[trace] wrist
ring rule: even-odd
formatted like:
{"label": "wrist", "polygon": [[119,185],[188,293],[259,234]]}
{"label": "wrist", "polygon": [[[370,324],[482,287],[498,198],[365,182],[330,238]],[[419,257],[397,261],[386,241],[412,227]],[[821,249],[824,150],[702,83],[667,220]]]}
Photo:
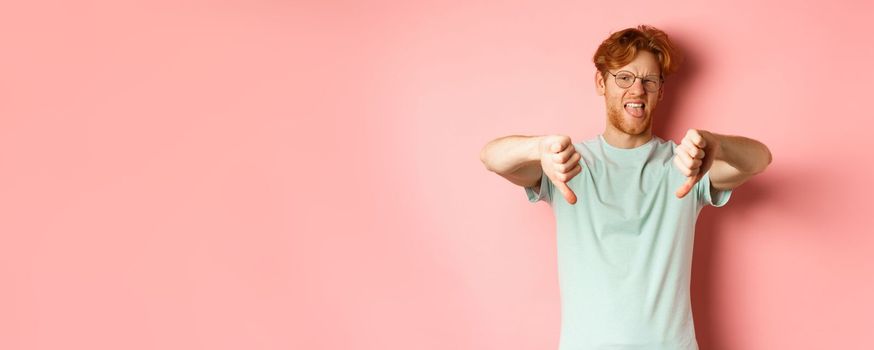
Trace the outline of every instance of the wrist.
{"label": "wrist", "polygon": [[725,141],[725,137],[722,135],[707,131],[710,137],[709,142],[712,142],[713,152],[715,159],[723,159],[723,153]]}
{"label": "wrist", "polygon": [[546,149],[546,145],[544,141],[547,137],[545,136],[535,136],[531,138],[532,142],[532,146],[530,150],[528,159],[531,161],[535,161],[535,160],[539,161],[543,153],[547,151]]}

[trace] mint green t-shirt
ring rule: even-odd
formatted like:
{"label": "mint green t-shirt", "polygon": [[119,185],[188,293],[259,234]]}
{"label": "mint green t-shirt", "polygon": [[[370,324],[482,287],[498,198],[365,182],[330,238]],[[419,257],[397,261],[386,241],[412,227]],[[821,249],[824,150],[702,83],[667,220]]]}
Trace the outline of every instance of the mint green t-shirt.
{"label": "mint green t-shirt", "polygon": [[608,349],[613,350],[698,350],[691,309],[690,280],[695,222],[702,208],[707,205],[722,207],[729,199],[732,190],[718,191],[711,188],[709,174],[705,175],[683,199],[677,198],[675,192],[687,179],[673,163],[675,143],[655,136],[648,143],[632,149],[615,148],[607,143],[601,134],[594,138],[574,145],[581,158],[582,171],[567,183],[578,197],[576,205],[569,204],[546,176],[542,177],[539,194],[531,187],[524,187],[530,203],[545,200],[553,210],[556,221],[558,269],[561,298],[561,317],[560,350]]}

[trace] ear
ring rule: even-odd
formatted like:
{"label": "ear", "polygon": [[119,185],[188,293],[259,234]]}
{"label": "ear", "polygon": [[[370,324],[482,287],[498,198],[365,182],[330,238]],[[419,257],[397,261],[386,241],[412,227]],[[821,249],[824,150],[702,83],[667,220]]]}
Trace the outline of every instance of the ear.
{"label": "ear", "polygon": [[659,90],[658,95],[658,101],[661,101],[663,98],[663,96],[665,88],[665,81],[663,77],[662,78],[662,83]]}
{"label": "ear", "polygon": [[596,70],[595,75],[596,90],[598,95],[601,96],[605,95],[606,86],[605,85],[605,80],[603,76],[602,72]]}

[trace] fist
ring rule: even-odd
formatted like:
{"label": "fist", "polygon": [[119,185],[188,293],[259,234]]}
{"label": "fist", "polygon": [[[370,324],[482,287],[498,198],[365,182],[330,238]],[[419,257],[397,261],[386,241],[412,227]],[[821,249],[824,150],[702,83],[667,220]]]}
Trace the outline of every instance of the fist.
{"label": "fist", "polygon": [[683,174],[687,177],[686,181],[675,193],[678,198],[682,198],[688,194],[694,186],[707,172],[711,167],[713,163],[715,154],[718,152],[719,143],[715,136],[711,133],[707,131],[695,129],[689,129],[679,145],[675,146],[675,152],[674,163]]}
{"label": "fist", "polygon": [[580,173],[582,169],[580,163],[581,156],[576,150],[568,136],[560,135],[543,137],[540,144],[540,157],[541,165],[544,175],[548,177],[562,194],[568,203],[575,204],[577,200],[576,196],[567,184],[573,177]]}

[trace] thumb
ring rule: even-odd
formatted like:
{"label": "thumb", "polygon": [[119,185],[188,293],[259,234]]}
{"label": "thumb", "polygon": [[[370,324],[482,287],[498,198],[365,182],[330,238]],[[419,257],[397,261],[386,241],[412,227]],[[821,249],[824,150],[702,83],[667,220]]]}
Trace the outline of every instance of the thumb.
{"label": "thumb", "polygon": [[688,177],[687,180],[675,193],[678,198],[682,198],[686,196],[700,179],[700,174],[693,177]]}
{"label": "thumb", "polygon": [[559,181],[554,181],[555,186],[562,194],[568,203],[575,204],[577,200],[575,193],[570,189],[566,183]]}
{"label": "thumb", "polygon": [[553,153],[557,153],[561,151],[562,150],[562,146],[561,143],[557,142],[556,142],[551,145],[550,146],[550,151]]}

